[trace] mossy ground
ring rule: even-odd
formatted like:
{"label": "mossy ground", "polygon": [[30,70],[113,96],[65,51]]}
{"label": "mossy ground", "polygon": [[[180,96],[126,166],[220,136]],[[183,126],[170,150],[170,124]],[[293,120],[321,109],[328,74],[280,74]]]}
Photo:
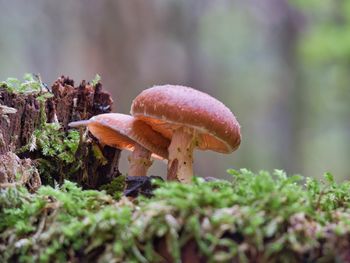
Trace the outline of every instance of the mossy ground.
{"label": "mossy ground", "polygon": [[247,170],[235,171],[231,170],[232,180],[207,182],[197,177],[193,183],[188,185],[171,182],[155,182],[159,187],[152,198],[139,197],[131,201],[123,197],[118,201],[103,191],[83,190],[67,180],[61,187],[42,186],[36,194],[29,194],[23,187],[3,189],[0,193],[0,262],[137,262],[161,262],[164,254],[158,243],[162,243],[175,262],[181,262],[182,250],[191,242],[195,244],[197,256],[203,258],[210,262],[348,262],[350,246],[350,182],[337,184],[329,173],[323,181],[297,176],[288,177],[282,171],[277,171],[273,174],[262,172],[255,174]]}

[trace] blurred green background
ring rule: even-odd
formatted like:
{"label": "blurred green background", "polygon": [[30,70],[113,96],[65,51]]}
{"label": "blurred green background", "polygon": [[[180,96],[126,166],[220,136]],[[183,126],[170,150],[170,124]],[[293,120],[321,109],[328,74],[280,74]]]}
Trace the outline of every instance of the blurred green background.
{"label": "blurred green background", "polygon": [[[44,81],[51,84],[61,74],[68,75],[78,81],[92,78],[99,72],[105,88],[112,93],[115,101],[114,111],[128,113],[132,99],[142,90],[153,85],[166,83],[187,85],[211,94],[226,104],[236,115],[242,127],[243,141],[238,151],[230,155],[223,155],[210,152],[196,152],[195,167],[196,175],[225,177],[227,168],[272,169],[283,169],[290,173],[301,173],[308,176],[319,176],[326,171],[333,172],[338,180],[349,179],[350,161],[350,0],[231,0],[127,0],[77,0],[73,1],[65,0],[8,1],[0,0],[0,80],[11,76],[20,78],[26,72],[40,73]],[[157,162],[150,173],[165,174],[166,164]],[[122,160],[122,171],[126,171],[125,153]]]}

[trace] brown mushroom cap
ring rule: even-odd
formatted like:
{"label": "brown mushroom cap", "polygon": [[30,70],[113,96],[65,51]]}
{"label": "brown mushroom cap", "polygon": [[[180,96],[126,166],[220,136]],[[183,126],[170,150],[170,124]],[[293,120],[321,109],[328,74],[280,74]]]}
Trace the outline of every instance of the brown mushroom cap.
{"label": "brown mushroom cap", "polygon": [[155,86],[145,90],[138,95],[134,100],[131,107],[131,114],[135,117],[144,121],[151,125],[153,129],[170,139],[172,135],[173,130],[181,126],[186,126],[195,129],[199,135],[199,139],[197,147],[203,150],[211,150],[223,153],[230,153],[239,147],[241,141],[240,126],[233,113],[221,102],[207,94],[191,88],[182,86],[166,85],[162,86]]}
{"label": "brown mushroom cap", "polygon": [[167,159],[168,155],[168,148],[170,141],[155,131],[147,124],[128,115],[116,113],[107,113],[95,116],[91,118],[88,124],[89,131],[101,142],[107,145],[121,149],[133,151],[136,142],[156,155],[154,157]]}

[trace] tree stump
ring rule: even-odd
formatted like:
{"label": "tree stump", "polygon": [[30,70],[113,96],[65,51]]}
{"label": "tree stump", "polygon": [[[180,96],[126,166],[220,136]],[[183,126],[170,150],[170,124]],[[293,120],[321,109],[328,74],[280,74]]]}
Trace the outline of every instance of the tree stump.
{"label": "tree stump", "polygon": [[[74,81],[67,77],[62,76],[55,81],[51,88],[41,92],[17,93],[9,90],[4,85],[0,87],[0,160],[2,155],[8,155],[8,152],[14,152],[21,158],[30,158],[40,170],[40,165],[44,164],[54,168],[50,173],[51,178],[45,178],[41,175],[43,183],[49,184],[55,182],[62,182],[65,178],[79,183],[82,187],[90,189],[96,189],[100,186],[107,183],[120,174],[118,169],[118,165],[120,150],[108,147],[103,147],[89,134],[85,136],[86,131],[81,129],[79,146],[75,153],[75,161],[69,164],[61,163],[54,158],[33,147],[28,147],[29,144],[33,143],[33,134],[43,128],[43,123],[56,123],[60,125],[59,131],[63,134],[68,134],[68,122],[90,118],[94,115],[111,112],[113,101],[110,95],[106,92],[102,90],[102,86],[99,82],[93,85],[83,80],[80,85],[74,88]],[[43,94],[50,95],[43,99]],[[5,180],[1,183],[10,183]]]}

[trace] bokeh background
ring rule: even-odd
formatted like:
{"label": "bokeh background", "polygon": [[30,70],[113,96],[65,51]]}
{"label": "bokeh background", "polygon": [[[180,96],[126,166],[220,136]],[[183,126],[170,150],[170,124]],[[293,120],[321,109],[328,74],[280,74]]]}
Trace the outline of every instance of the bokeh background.
{"label": "bokeh background", "polygon": [[[349,179],[350,159],[350,0],[218,0],[214,1],[206,0],[59,0],[12,1],[0,0],[0,80],[10,77],[21,77],[26,72],[40,73],[45,82],[52,83],[60,74],[68,75],[77,81],[93,79],[96,73],[100,74],[105,88],[112,93],[115,101],[114,111],[128,113],[132,99],[145,88],[158,84],[180,84],[190,86],[208,93],[223,101],[236,115],[242,126],[243,141],[239,150],[232,155],[223,155],[210,152],[196,152],[195,167],[196,175],[225,177],[227,168],[247,168],[255,170],[283,169],[290,173],[301,173],[308,176],[320,176],[327,171],[332,172],[338,180]],[[152,170],[152,174],[165,174],[166,165],[158,161]],[[122,162],[122,171],[126,171],[125,153]]]}

